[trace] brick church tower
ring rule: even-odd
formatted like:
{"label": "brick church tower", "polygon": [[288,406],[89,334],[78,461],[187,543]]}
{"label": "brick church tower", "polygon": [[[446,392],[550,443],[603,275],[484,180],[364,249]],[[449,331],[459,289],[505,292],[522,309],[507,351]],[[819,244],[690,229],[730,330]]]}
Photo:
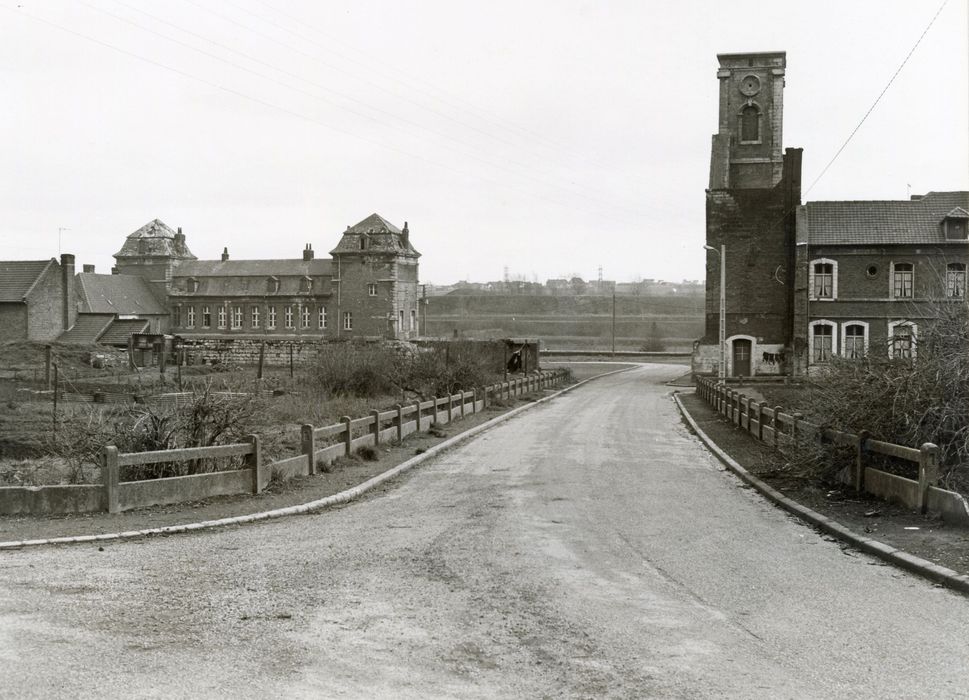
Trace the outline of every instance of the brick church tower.
{"label": "brick church tower", "polygon": [[785,373],[794,349],[791,345],[795,251],[795,207],[800,204],[801,170],[801,149],[782,149],[783,96],[786,56],[784,52],[719,54],[719,131],[713,136],[709,187],[706,191],[706,244],[715,250],[706,252],[706,332],[698,345],[692,362],[695,373],[716,374],[720,355],[718,335],[721,263],[719,251],[725,249],[725,348],[727,377]]}

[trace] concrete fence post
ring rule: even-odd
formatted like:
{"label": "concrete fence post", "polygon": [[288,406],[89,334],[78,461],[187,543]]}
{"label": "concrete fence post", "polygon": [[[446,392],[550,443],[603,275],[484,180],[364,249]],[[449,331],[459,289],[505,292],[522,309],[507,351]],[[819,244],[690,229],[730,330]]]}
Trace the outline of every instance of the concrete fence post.
{"label": "concrete fence post", "polygon": [[753,433],[753,420],[752,420],[754,400],[752,397],[747,397],[746,402],[745,409],[747,418],[747,422],[746,429],[748,433]]}
{"label": "concrete fence post", "polygon": [[421,432],[422,426],[422,417],[421,402],[419,398],[414,401],[415,414],[416,428],[416,432]]}
{"label": "concrete fence post", "polygon": [[119,454],[117,446],[105,446],[103,453],[103,459],[102,482],[104,487],[106,508],[109,513],[116,513],[120,512],[119,496]]}
{"label": "concrete fence post", "polygon": [[396,419],[397,435],[397,439],[398,443],[402,442],[404,437],[403,432],[404,421],[403,410],[403,406],[400,404],[396,404],[396,410],[397,414]]}
{"label": "concrete fence post", "polygon": [[249,469],[251,469],[252,481],[252,494],[259,494],[262,490],[262,465],[261,444],[258,435],[252,434],[245,439],[251,444],[251,452],[246,457],[246,462]]}
{"label": "concrete fence post", "polygon": [[349,457],[352,453],[352,432],[351,423],[352,419],[348,416],[343,416],[340,420],[344,425],[345,456]]}
{"label": "concrete fence post", "polygon": [[799,431],[799,421],[803,419],[803,414],[799,413],[793,413],[792,432],[792,441],[796,448],[799,443],[800,438]]}
{"label": "concrete fence post", "polygon": [[852,483],[853,487],[856,492],[861,492],[864,487],[864,481],[865,469],[864,458],[867,448],[866,444],[870,437],[870,433],[866,430],[862,430],[858,436],[855,445],[855,461],[853,467],[853,476]]}
{"label": "concrete fence post", "polygon": [[472,405],[472,414],[477,413],[478,392],[478,388],[474,386],[473,390]]}
{"label": "concrete fence post", "polygon": [[301,426],[301,450],[307,457],[307,474],[311,476],[315,474],[315,442],[314,427],[308,423]]}
{"label": "concrete fence post", "polygon": [[373,426],[372,430],[374,438],[374,447],[378,446],[380,442],[380,412],[377,410],[373,410],[370,412],[373,419]]}
{"label": "concrete fence post", "polygon": [[774,415],[772,425],[774,429],[773,444],[774,449],[777,449],[779,444],[779,436],[783,429],[779,416],[782,410],[782,406],[774,406]]}
{"label": "concrete fence post", "polygon": [[738,427],[743,428],[743,423],[744,419],[743,410],[748,400],[746,394],[742,393],[738,393],[737,398],[737,410],[736,423]]}
{"label": "concrete fence post", "polygon": [[436,426],[438,425],[439,413],[438,403],[439,399],[435,394],[432,398],[433,404],[432,425]]}
{"label": "concrete fence post", "polygon": [[924,514],[927,509],[927,499],[929,487],[936,486],[939,476],[938,455],[939,449],[935,444],[926,442],[920,448],[918,490],[918,509]]}
{"label": "concrete fence post", "polygon": [[758,405],[758,438],[762,443],[764,439],[764,430],[765,414],[764,410],[767,406],[767,401],[761,401]]}
{"label": "concrete fence post", "polygon": [[448,422],[449,424],[453,423],[454,415],[453,416],[454,400],[454,395],[449,393],[447,410],[448,416]]}

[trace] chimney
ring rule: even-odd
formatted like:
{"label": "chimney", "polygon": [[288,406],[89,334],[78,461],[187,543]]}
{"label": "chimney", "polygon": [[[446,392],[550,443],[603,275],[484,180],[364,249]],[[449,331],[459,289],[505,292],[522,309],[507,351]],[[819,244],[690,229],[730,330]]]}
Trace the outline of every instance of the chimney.
{"label": "chimney", "polygon": [[76,309],[74,288],[75,278],[75,256],[72,254],[61,254],[61,263],[62,297],[62,325],[64,330],[70,329],[73,325],[76,318]]}
{"label": "chimney", "polygon": [[178,227],[176,233],[174,237],[174,247],[176,253],[181,253],[184,251],[185,243],[185,236],[182,231],[182,227]]}
{"label": "chimney", "polygon": [[95,265],[91,264],[84,264],[82,269],[83,273],[87,273],[90,274],[95,273]]}
{"label": "chimney", "polygon": [[314,252],[312,248],[311,244],[306,244],[306,245],[303,251],[303,261],[309,261],[314,259]]}
{"label": "chimney", "polygon": [[221,256],[221,261],[224,262],[229,260],[229,254],[226,246],[224,249]]}
{"label": "chimney", "polygon": [[405,247],[409,246],[409,231],[408,222],[405,221],[401,236],[402,238],[403,244]]}
{"label": "chimney", "polygon": [[114,265],[111,269],[111,274],[114,275],[118,275],[119,273],[119,268],[115,266]]}

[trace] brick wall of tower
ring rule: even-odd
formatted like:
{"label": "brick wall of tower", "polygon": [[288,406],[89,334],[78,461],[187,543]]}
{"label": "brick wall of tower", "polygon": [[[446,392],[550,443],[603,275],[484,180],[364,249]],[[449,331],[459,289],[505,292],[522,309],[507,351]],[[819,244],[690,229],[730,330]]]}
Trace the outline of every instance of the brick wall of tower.
{"label": "brick wall of tower", "polygon": [[[706,196],[706,243],[719,251],[721,245],[726,246],[726,336],[739,335],[753,336],[760,343],[787,345],[791,339],[794,291],[794,208],[800,199],[800,149],[787,149],[783,179],[773,188],[709,190]],[[717,343],[719,322],[720,260],[717,254],[708,251],[706,262],[706,319],[703,343]]]}

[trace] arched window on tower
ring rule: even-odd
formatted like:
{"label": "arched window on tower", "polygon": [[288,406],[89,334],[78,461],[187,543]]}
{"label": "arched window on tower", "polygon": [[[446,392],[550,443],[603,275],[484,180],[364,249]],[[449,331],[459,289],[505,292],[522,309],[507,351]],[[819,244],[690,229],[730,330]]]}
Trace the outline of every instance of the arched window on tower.
{"label": "arched window on tower", "polygon": [[741,130],[740,139],[742,143],[753,143],[760,142],[760,111],[755,105],[747,105],[741,111]]}

